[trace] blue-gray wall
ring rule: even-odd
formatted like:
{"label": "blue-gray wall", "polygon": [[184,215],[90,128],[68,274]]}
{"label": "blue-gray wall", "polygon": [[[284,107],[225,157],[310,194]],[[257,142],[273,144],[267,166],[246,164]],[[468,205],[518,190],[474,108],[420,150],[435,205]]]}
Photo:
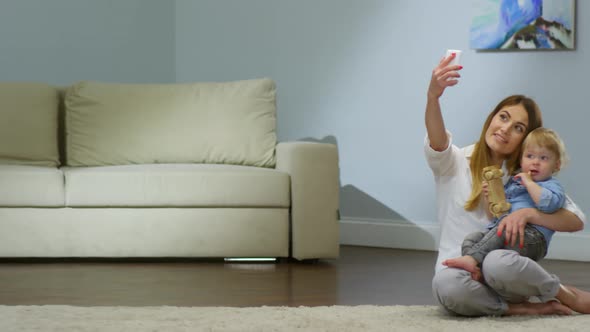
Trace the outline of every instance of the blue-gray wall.
{"label": "blue-gray wall", "polygon": [[434,184],[423,155],[425,95],[431,72],[447,48],[464,49],[462,78],[459,85],[446,91],[442,101],[447,127],[454,133],[454,143],[467,145],[478,137],[485,118],[498,101],[509,94],[523,93],[534,97],[542,108],[546,125],[559,131],[567,145],[572,161],[560,176],[567,190],[586,213],[590,210],[590,198],[586,131],[590,118],[587,101],[590,72],[589,34],[590,4],[578,0],[577,15],[577,51],[515,52],[476,52],[469,49],[469,28],[475,9],[472,1],[454,0],[441,1],[435,0],[247,0],[177,0],[176,5],[176,77],[178,81],[229,80],[268,76],[277,81],[279,134],[281,140],[312,139],[335,142],[339,145],[342,189],[341,210],[343,217],[362,220],[395,221],[403,220],[417,225],[435,223]]}
{"label": "blue-gray wall", "polygon": [[586,212],[590,211],[589,177],[586,172],[590,157],[586,156],[586,127],[590,117],[587,106],[588,84],[585,78],[590,77],[589,31],[590,5],[584,1],[577,1],[577,51],[488,53],[476,52],[468,48],[469,28],[473,10],[471,0],[403,0],[125,0],[3,0],[0,5],[0,80],[30,80],[62,85],[85,79],[119,82],[223,81],[267,76],[277,80],[279,139],[284,140],[309,139],[332,142],[339,145],[342,189],[341,210],[343,217],[362,220],[403,221],[419,225],[435,224],[433,182],[422,153],[425,94],[431,71],[447,48],[462,49],[464,70],[460,85],[446,92],[442,102],[447,124],[458,145],[470,144],[478,135],[485,116],[500,99],[511,93],[525,93],[535,98],[543,108],[546,124],[561,132],[573,160],[560,176],[568,191]]}
{"label": "blue-gray wall", "polygon": [[3,0],[0,3],[0,79],[4,81],[39,81],[59,85],[67,85],[80,80],[96,80],[116,82],[173,82],[175,78],[175,39],[175,7],[173,2],[153,0]]}

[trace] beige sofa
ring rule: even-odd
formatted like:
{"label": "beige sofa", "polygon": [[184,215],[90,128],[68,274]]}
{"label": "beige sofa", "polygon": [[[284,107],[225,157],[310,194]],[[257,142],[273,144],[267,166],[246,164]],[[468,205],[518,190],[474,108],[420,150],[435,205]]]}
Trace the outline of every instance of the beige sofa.
{"label": "beige sofa", "polygon": [[42,83],[0,83],[0,257],[292,257],[300,260],[338,257],[338,155],[335,145],[309,142],[276,142],[276,87],[270,78],[234,82],[181,84],[119,84],[82,81],[62,90]]}

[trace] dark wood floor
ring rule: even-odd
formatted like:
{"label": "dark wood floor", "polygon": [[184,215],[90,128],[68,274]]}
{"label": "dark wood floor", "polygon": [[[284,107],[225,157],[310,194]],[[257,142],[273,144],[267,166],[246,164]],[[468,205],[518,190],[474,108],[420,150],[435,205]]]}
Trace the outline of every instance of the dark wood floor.
{"label": "dark wood floor", "polygon": [[[428,305],[435,304],[431,294],[431,281],[436,252],[343,246],[339,260],[321,260],[315,263],[282,262],[278,263],[225,263],[221,261],[134,261],[20,262],[0,261],[0,305],[29,305],[60,304],[86,306],[157,306],[161,305],[178,306],[266,306],[375,305]],[[543,264],[548,270],[559,275],[564,283],[590,290],[590,263],[544,260]]]}

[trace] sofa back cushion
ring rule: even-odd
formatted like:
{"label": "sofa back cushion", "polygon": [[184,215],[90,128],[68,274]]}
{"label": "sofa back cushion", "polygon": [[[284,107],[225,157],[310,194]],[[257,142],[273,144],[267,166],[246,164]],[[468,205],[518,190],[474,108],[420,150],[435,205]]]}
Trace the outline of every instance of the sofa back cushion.
{"label": "sofa back cushion", "polygon": [[59,166],[58,131],[58,111],[59,99],[57,89],[46,84],[30,82],[1,82],[0,87],[0,164],[8,164],[42,166]]}
{"label": "sofa back cushion", "polygon": [[269,167],[275,166],[276,122],[275,83],[269,79],[252,80],[217,83],[167,84],[119,84],[92,82],[80,82],[70,87],[65,95],[66,121],[66,159],[69,166],[90,166],[165,163],[189,163],[230,164]]}

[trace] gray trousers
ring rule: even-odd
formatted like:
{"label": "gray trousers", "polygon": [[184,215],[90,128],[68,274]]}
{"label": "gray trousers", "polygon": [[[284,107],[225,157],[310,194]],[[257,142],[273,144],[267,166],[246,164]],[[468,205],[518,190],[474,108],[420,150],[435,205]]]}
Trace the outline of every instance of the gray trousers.
{"label": "gray trousers", "polygon": [[503,315],[508,309],[508,303],[521,303],[532,297],[538,297],[543,303],[553,299],[559,290],[560,282],[559,278],[555,275],[550,274],[541,267],[538,263],[511,250],[500,249],[490,252],[484,259],[482,266],[485,283],[481,283],[472,279],[470,273],[462,269],[450,268],[445,268],[437,272],[434,277],[432,283],[433,294],[443,308],[453,314],[469,316]]}
{"label": "gray trousers", "polygon": [[516,251],[521,255],[537,261],[545,257],[547,250],[547,243],[543,234],[537,229],[531,225],[526,225],[524,232],[524,248],[518,248],[519,242],[517,238],[516,246],[512,247],[504,244],[506,239],[504,231],[501,236],[497,236],[498,226],[492,228],[486,232],[477,232],[467,235],[462,245],[462,255],[468,255],[474,258],[477,262],[481,264],[485,256],[490,252],[497,249],[511,249]]}

